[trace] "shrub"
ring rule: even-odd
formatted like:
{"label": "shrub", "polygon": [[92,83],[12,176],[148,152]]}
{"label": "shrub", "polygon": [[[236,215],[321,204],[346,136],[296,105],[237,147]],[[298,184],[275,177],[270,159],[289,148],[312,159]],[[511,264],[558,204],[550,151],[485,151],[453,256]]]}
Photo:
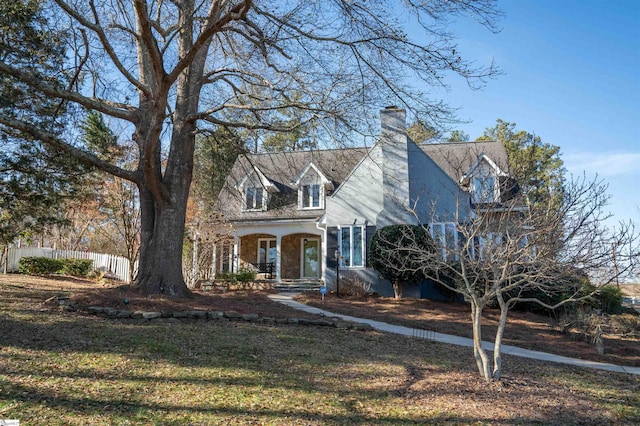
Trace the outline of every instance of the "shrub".
{"label": "shrub", "polygon": [[610,325],[611,333],[625,337],[640,338],[640,315],[636,314],[628,314],[615,315],[610,317]]}
{"label": "shrub", "polygon": [[232,281],[232,277],[236,274],[234,274],[230,272],[223,273],[225,272],[220,272],[215,275],[215,280],[220,281]]}
{"label": "shrub", "polygon": [[340,295],[349,296],[363,297],[371,294],[370,287],[371,289],[371,284],[359,278],[352,278],[349,277],[341,279],[339,291]]}
{"label": "shrub", "polygon": [[66,259],[62,259],[63,267],[59,273],[75,276],[87,276],[91,270],[93,264],[93,260],[89,259],[76,259],[68,258]]}
{"label": "shrub", "polygon": [[91,269],[93,261],[89,259],[55,259],[43,257],[22,257],[19,262],[19,273],[23,274],[32,275],[66,274],[74,276],[87,276]]}
{"label": "shrub", "polygon": [[239,281],[243,283],[248,283],[246,282],[254,281],[256,277],[256,273],[254,269],[248,268],[240,268],[238,272],[239,273],[235,273],[237,281]]}
{"label": "shrub", "polygon": [[215,277],[216,281],[222,281],[234,283],[238,282],[245,283],[255,281],[256,275],[255,270],[248,268],[242,268],[236,273],[231,272],[223,273],[217,273]]}
{"label": "shrub", "polygon": [[35,275],[48,275],[58,273],[63,267],[63,261],[60,259],[55,259],[43,257],[22,257],[19,261],[19,266],[18,270],[20,274]]}
{"label": "shrub", "polygon": [[596,306],[594,307],[601,309],[603,313],[612,314],[620,314],[623,312],[623,308],[622,304],[623,296],[622,290],[616,286],[606,285],[599,289],[595,296],[596,302]]}
{"label": "shrub", "polygon": [[372,268],[378,271],[381,277],[390,281],[393,285],[396,298],[401,297],[403,284],[414,284],[420,282],[424,277],[418,265],[414,253],[424,251],[431,252],[435,251],[435,245],[430,235],[422,226],[401,224],[386,226],[376,231],[372,238],[369,248],[369,262]]}

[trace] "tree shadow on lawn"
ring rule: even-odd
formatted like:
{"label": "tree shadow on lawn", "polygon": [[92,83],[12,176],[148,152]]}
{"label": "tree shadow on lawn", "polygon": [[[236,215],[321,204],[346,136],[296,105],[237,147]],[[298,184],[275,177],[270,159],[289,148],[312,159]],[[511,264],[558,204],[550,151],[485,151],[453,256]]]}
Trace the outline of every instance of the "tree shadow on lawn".
{"label": "tree shadow on lawn", "polygon": [[[295,298],[303,303],[337,313],[392,323],[418,329],[424,329],[463,337],[472,338],[470,307],[466,304],[441,302],[424,299],[396,299],[380,297],[347,297],[337,298],[333,295],[326,297],[324,303],[318,300],[315,294],[305,293]],[[604,354],[600,355],[593,344],[577,333],[563,333],[558,330],[550,317],[521,311],[510,311],[503,339],[504,344],[576,358],[600,362],[636,367],[640,367],[640,340],[607,335],[604,339]],[[486,309],[483,314],[483,339],[489,341],[494,339],[500,313],[495,309]]]}
{"label": "tree shadow on lawn", "polygon": [[[560,420],[564,423],[596,424],[610,421],[609,413],[596,408],[601,402],[595,394],[579,393],[551,379],[568,374],[587,388],[595,375],[506,356],[505,369],[513,370],[515,379],[506,378],[502,384],[485,384],[474,371],[471,350],[426,341],[382,334],[310,327],[253,325],[246,323],[127,323],[97,318],[46,314],[19,321],[4,314],[0,326],[2,343],[0,371],[4,379],[1,392],[3,400],[18,400],[23,407],[43,404],[52,411],[94,416],[130,416],[135,413],[145,419],[187,416],[192,420],[245,416],[250,418],[287,419],[322,424],[347,424],[445,422],[535,423]],[[105,385],[103,394],[66,393],[53,384],[47,391],[50,381],[70,383],[89,382]],[[608,394],[627,388],[639,389],[638,381],[625,376],[609,375],[612,384],[598,383],[599,389]],[[221,392],[252,393],[258,398],[229,404],[211,396]],[[187,388],[187,395],[155,402],[157,388],[166,390]],[[292,399],[299,398],[299,404],[286,404],[275,410],[270,401],[282,397]],[[514,414],[514,402],[519,412]]]}
{"label": "tree shadow on lawn", "polygon": [[478,377],[470,349],[385,334],[299,326],[268,326],[239,322],[191,321],[167,323],[131,320],[121,321],[41,309],[42,298],[22,289],[0,292],[0,406],[14,406],[3,401],[15,401],[15,412],[3,408],[2,415],[22,416],[25,422],[38,423],[38,414],[43,410],[55,418],[71,413],[86,417],[77,423],[93,423],[94,418],[117,418],[145,422],[225,421],[241,424],[257,418],[278,423],[339,424],[391,424],[485,422],[497,424],[553,422],[591,424],[611,423],[617,408],[625,421],[639,413],[640,380],[635,377],[558,366],[506,356],[504,370],[508,374],[501,384],[487,384]]}

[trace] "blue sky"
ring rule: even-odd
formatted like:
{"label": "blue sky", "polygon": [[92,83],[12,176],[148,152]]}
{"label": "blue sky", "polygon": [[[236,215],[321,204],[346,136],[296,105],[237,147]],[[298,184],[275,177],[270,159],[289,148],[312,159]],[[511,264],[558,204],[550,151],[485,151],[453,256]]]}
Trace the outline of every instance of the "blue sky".
{"label": "blue sky", "polygon": [[493,58],[505,74],[490,82],[480,91],[471,91],[463,80],[450,79],[451,90],[440,95],[453,106],[460,107],[459,117],[473,122],[458,125],[475,140],[486,127],[494,126],[496,118],[517,123],[517,129],[535,133],[544,141],[561,147],[562,157],[569,173],[597,175],[608,183],[612,202],[608,207],[617,220],[634,220],[640,227],[640,0],[597,1],[589,0],[501,0],[499,6],[506,16],[501,20],[502,31],[495,35],[469,20],[460,20],[452,27],[458,36],[458,49],[465,58],[488,64]]}

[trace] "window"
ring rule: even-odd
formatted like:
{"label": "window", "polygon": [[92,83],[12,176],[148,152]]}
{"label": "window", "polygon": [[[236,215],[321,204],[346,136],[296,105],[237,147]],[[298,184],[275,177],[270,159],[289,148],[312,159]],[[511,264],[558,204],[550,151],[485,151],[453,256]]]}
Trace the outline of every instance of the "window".
{"label": "window", "polygon": [[302,197],[302,208],[321,208],[320,201],[321,196],[320,191],[320,184],[313,184],[311,185],[303,185],[301,197]]}
{"label": "window", "polygon": [[473,187],[474,199],[476,203],[491,203],[496,201],[495,180],[494,176],[483,176],[479,177],[473,177]]}
{"label": "window", "polygon": [[345,226],[340,228],[339,233],[339,245],[341,260],[340,265],[347,267],[363,267],[365,258],[364,247],[365,246],[364,242],[365,232],[363,226]]}
{"label": "window", "polygon": [[504,239],[503,234],[498,232],[488,232],[480,236],[476,237],[476,254],[480,260],[489,260],[496,255],[496,251],[503,245]]}
{"label": "window", "polygon": [[276,239],[258,239],[258,252],[257,256],[258,264],[275,263],[277,258],[277,250]]}
{"label": "window", "polygon": [[262,187],[250,187],[246,189],[245,196],[245,210],[263,210],[264,204],[264,191]]}
{"label": "window", "polygon": [[429,225],[430,234],[436,245],[441,251],[443,260],[452,261],[459,259],[458,250],[459,245],[458,242],[458,234],[455,223],[433,223]]}

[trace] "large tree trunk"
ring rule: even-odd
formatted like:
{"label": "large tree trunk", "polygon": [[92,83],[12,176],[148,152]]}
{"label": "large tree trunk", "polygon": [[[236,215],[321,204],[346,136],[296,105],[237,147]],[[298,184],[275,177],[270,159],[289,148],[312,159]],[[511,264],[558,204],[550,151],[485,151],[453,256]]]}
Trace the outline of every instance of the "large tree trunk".
{"label": "large tree trunk", "polygon": [[[140,192],[141,234],[140,261],[138,275],[136,281],[140,291],[147,295],[167,295],[173,297],[186,297],[191,295],[185,283],[182,271],[182,256],[188,195],[192,177],[193,151],[195,140],[193,123],[175,125],[172,137],[172,145],[182,147],[172,151],[167,163],[164,174],[157,182],[148,177],[143,184],[139,186]],[[157,188],[161,188],[164,193],[158,196]],[[154,188],[147,186],[151,182]]]}
{"label": "large tree trunk", "polygon": [[141,293],[148,295],[167,295],[173,297],[185,297],[191,294],[184,281],[182,270],[182,258],[183,238],[185,226],[186,203],[174,203],[160,207],[155,204],[150,193],[141,187],[141,246],[139,268],[136,283]]}

